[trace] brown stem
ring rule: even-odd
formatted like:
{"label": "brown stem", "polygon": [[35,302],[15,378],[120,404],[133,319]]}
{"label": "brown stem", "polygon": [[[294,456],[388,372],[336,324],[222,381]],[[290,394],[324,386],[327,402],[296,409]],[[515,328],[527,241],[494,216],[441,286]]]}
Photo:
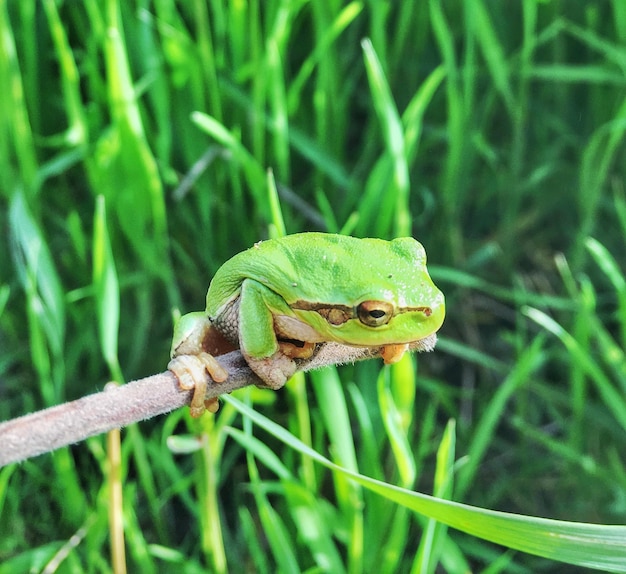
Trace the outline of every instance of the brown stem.
{"label": "brown stem", "polygon": [[[127,383],[121,386],[107,385],[104,391],[53,407],[0,423],[0,467],[51,451],[64,446],[82,441],[89,437],[172,411],[190,403],[193,392],[180,389],[176,378],[169,370],[162,373]],[[359,361],[379,357],[386,347],[373,348],[355,347],[329,342],[318,346],[312,357],[298,361],[298,370],[304,371],[334,364]],[[205,398],[209,399],[249,385],[262,383],[250,369],[238,350],[218,357],[221,365],[230,373],[225,382],[209,384]],[[409,350],[428,351],[434,347],[437,338],[434,334],[409,345]]]}
{"label": "brown stem", "polygon": [[[181,390],[175,377],[170,371],[129,382],[121,386],[107,385],[103,391],[63,404],[0,423],[0,467],[69,445],[93,436],[168,412],[188,404],[191,399],[192,391]],[[211,398],[260,381],[250,370],[238,351],[220,357],[220,362],[229,372],[227,382],[209,385],[206,398]]]}

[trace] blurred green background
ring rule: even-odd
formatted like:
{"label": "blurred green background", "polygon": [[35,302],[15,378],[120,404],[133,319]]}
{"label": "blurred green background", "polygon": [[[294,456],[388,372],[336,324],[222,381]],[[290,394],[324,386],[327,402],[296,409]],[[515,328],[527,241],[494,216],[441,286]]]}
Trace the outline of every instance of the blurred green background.
{"label": "blurred green background", "polygon": [[[624,278],[626,78],[626,3],[546,0],[290,1],[11,0],[0,2],[0,393],[0,418],[4,420],[100,390],[109,379],[127,381],[163,371],[166,365],[175,313],[202,309],[210,277],[224,260],[255,242],[282,232],[320,230],[386,238],[411,234],[425,245],[434,282],[446,293],[448,311],[437,350],[388,370],[376,361],[300,377],[279,393],[246,389],[238,396],[334,461],[376,478],[423,492],[432,492],[437,450],[450,420],[456,421],[456,460],[449,497],[468,504],[524,514],[595,523],[623,523],[626,515],[626,361],[626,282]],[[424,521],[320,468],[262,432],[254,435],[272,450],[252,453],[250,427],[229,403],[217,415],[193,422],[183,410],[127,429],[122,435],[124,516],[129,571],[149,572],[359,572],[417,572],[416,552],[426,552],[426,572],[561,572],[564,565],[501,548],[455,531],[437,531],[434,545],[424,547]],[[61,548],[68,549],[55,572],[108,572],[106,443],[101,437],[0,471],[0,572],[40,571]]]}

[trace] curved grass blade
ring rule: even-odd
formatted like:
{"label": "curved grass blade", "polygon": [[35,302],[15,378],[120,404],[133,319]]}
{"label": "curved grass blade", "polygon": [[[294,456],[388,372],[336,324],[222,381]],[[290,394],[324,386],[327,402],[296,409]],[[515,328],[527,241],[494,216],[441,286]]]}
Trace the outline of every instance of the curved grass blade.
{"label": "curved grass blade", "polygon": [[230,396],[223,396],[224,401],[231,404],[244,415],[290,447],[310,457],[332,471],[343,473],[370,490],[409,509],[469,534],[514,549],[561,562],[611,572],[626,572],[626,526],[601,525],[555,520],[489,510],[437,498],[405,489],[349,471],[335,464],[300,441],[285,429]]}

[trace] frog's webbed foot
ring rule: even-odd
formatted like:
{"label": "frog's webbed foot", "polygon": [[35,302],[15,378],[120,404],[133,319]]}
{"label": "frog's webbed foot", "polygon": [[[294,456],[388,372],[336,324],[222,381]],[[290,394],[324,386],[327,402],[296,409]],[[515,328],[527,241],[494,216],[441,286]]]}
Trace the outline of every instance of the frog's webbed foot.
{"label": "frog's webbed foot", "polygon": [[310,357],[313,353],[315,345],[313,343],[284,341],[279,341],[279,348],[273,355],[263,358],[256,358],[244,354],[246,361],[250,367],[263,382],[257,383],[257,387],[267,389],[277,390],[283,387],[288,379],[295,373],[298,368],[298,364],[297,359],[302,359]]}
{"label": "frog's webbed foot", "polygon": [[219,405],[217,398],[205,399],[209,380],[207,374],[217,383],[224,382],[228,376],[228,372],[224,369],[213,355],[205,352],[192,355],[178,355],[169,362],[168,369],[173,372],[178,379],[180,387],[184,390],[194,390],[190,406],[190,414],[194,417],[199,417],[207,410],[213,413],[217,412]]}

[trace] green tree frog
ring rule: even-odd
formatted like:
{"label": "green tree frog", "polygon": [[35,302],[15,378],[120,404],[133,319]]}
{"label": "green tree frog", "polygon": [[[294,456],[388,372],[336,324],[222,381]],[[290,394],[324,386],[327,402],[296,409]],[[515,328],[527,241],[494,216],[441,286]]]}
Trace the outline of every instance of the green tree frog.
{"label": "green tree frog", "polygon": [[442,325],[445,313],[444,296],[431,280],[426,267],[426,254],[422,245],[414,238],[399,238],[391,241],[313,232],[292,235],[261,242],[231,258],[219,268],[210,284],[206,299],[206,311],[184,314],[175,325],[169,368],[177,377],[182,389],[194,389],[190,414],[199,416],[206,410],[217,411],[217,399],[204,402],[209,373],[214,382],[224,382],[228,374],[214,357],[239,348],[252,371],[259,377],[263,388],[278,389],[298,370],[380,356],[388,364],[397,362],[407,350],[432,350],[436,341],[436,332]]}

